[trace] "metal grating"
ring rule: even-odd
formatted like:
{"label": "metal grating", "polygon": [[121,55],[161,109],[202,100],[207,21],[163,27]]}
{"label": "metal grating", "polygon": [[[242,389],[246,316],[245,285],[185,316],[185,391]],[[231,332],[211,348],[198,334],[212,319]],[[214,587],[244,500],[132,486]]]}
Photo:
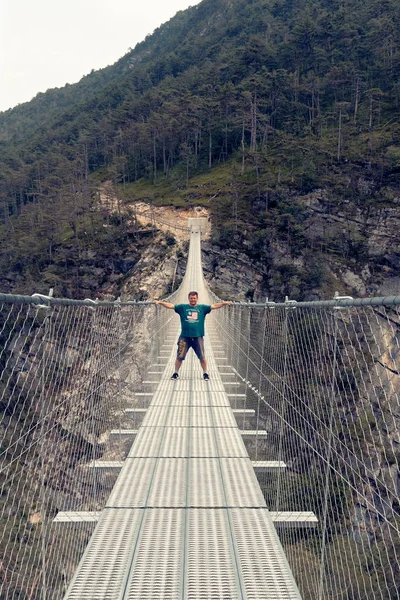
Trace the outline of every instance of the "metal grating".
{"label": "metal grating", "polygon": [[236,427],[231,429],[215,429],[215,438],[218,449],[218,455],[221,457],[247,457],[248,455],[240,432]]}
{"label": "metal grating", "polygon": [[221,469],[225,487],[226,501],[226,506],[251,507],[258,507],[262,508],[266,507],[265,501],[252,466],[250,459],[236,458],[220,459]]}
{"label": "metal grating", "polygon": [[236,566],[234,549],[232,545],[228,515],[226,510],[190,510],[188,516],[187,553],[188,557],[187,564],[187,576],[185,580],[185,593],[183,598],[192,600],[207,599],[235,600],[245,598],[242,594],[238,570]]}
{"label": "metal grating", "polygon": [[207,392],[205,391],[219,392],[223,393],[225,390],[223,385],[220,379],[208,382],[204,382],[201,376],[201,370],[198,370],[198,376],[196,372],[194,375],[195,379],[184,379],[184,374],[181,374],[181,378],[176,381],[171,381],[169,388],[171,390],[175,387],[175,391],[198,392]]}
{"label": "metal grating", "polygon": [[136,539],[143,515],[141,512],[128,510],[110,511],[105,510],[103,513],[81,561],[80,565],[69,587],[65,598],[72,600],[115,600],[120,597],[120,593],[123,588],[124,577],[129,566],[131,555],[132,541]]}
{"label": "metal grating", "polygon": [[190,428],[182,427],[141,427],[127,458],[160,457],[166,458],[179,457],[248,457],[240,432],[235,428],[227,428],[195,427]]}
{"label": "metal grating", "polygon": [[[151,407],[158,406],[211,406],[208,391],[207,389],[200,392],[193,393],[193,391],[173,390],[171,397],[166,397],[164,393],[158,393],[154,395]],[[230,407],[230,403],[226,393],[218,391],[216,392],[212,391],[212,406]]]}
{"label": "metal grating", "polygon": [[234,536],[237,541],[238,554],[246,590],[246,599],[255,600],[299,599],[300,595],[296,585],[291,575],[290,569],[276,532],[269,515],[268,511],[243,509],[231,509],[230,513]]}
{"label": "metal grating", "polygon": [[146,414],[145,418],[143,419],[142,426],[145,427],[149,426],[151,427],[171,425],[178,426],[183,426],[187,424],[188,418],[188,412],[189,408],[186,406],[155,406],[151,405]]}
{"label": "metal grating", "polygon": [[184,553],[185,552],[184,537],[186,515],[184,510],[161,510],[147,511],[143,523],[140,538],[137,545],[130,576],[127,592],[124,598],[131,600],[176,600],[182,597]]}
{"label": "metal grating", "polygon": [[170,458],[175,457],[179,458],[188,456],[188,446],[189,432],[187,428],[166,428],[162,440],[159,453],[159,457],[166,458]]}
{"label": "metal grating", "polygon": [[191,413],[191,422],[190,424],[194,427],[213,427],[213,409],[208,406],[197,406],[192,408]]}
{"label": "metal grating", "polygon": [[174,508],[186,506],[188,482],[188,459],[178,458],[174,459],[161,459],[158,461],[147,503],[147,507],[174,507]]}
{"label": "metal grating", "polygon": [[161,441],[164,431],[164,427],[145,427],[141,426],[129,453],[127,458],[136,457],[157,457]]}
{"label": "metal grating", "polygon": [[218,406],[213,408],[213,421],[214,427],[237,427],[237,423],[231,408],[223,408]]}
{"label": "metal grating", "polygon": [[126,460],[108,500],[106,505],[108,508],[115,507],[142,507],[146,506],[150,487],[157,462],[155,458],[143,458],[139,459],[132,459]]}
{"label": "metal grating", "polygon": [[218,452],[214,430],[211,428],[193,428],[190,432],[190,440],[189,457],[218,457]]}
{"label": "metal grating", "polygon": [[208,458],[132,458],[127,460],[107,503],[107,508],[174,507],[207,507],[211,508],[231,506],[244,507],[265,507],[265,503],[249,458],[232,458],[226,459]]}

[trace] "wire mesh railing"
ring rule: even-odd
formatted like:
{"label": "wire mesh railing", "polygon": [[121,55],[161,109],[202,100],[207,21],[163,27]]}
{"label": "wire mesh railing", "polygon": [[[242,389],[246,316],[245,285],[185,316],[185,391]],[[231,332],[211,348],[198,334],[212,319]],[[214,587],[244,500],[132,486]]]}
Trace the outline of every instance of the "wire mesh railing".
{"label": "wire mesh railing", "polygon": [[[399,297],[355,300],[349,299],[310,303],[237,304],[214,321],[230,364],[243,387],[244,406],[255,411],[253,426],[260,435],[246,444],[251,460],[275,460],[286,467],[262,472],[258,475],[268,507],[276,516],[292,514],[292,518],[278,526],[280,537],[297,583],[304,599],[344,599],[398,598],[400,593],[400,487],[398,466],[400,457],[400,324]],[[318,519],[317,528],[304,526],[311,511]]]}
{"label": "wire mesh railing", "polygon": [[116,478],[116,471],[90,468],[95,459],[118,461],[125,457],[126,449],[123,437],[111,440],[109,431],[123,428],[124,408],[135,394],[146,390],[146,373],[158,355],[171,317],[167,311],[159,311],[150,303],[107,303],[68,301],[41,298],[3,297],[0,307],[0,433],[1,442],[0,523],[0,597],[9,600],[19,598],[47,600],[62,598],[95,525],[84,519],[64,527],[53,522],[58,511],[85,511],[91,515],[102,509]]}

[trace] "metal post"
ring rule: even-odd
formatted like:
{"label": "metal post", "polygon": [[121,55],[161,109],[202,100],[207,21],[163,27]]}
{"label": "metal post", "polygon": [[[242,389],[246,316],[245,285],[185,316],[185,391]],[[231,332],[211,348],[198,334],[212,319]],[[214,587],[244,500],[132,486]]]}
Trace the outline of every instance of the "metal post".
{"label": "metal post", "polygon": [[175,260],[175,267],[174,271],[172,284],[171,293],[173,293],[175,288],[175,283],[177,271],[179,259],[177,257]]}
{"label": "metal post", "polygon": [[[237,373],[241,374],[239,363],[240,351],[240,340],[241,336],[242,318],[242,306],[238,306],[239,314],[239,324],[237,329],[236,350],[237,353],[236,358],[236,364],[235,368]],[[234,364],[234,354],[233,352],[234,342],[232,339],[231,348],[231,354],[229,362],[233,366]],[[235,396],[235,408],[237,408],[237,399]],[[236,323],[236,317],[233,322]],[[233,332],[234,335],[234,328],[232,328]]]}
{"label": "metal post", "polygon": [[[260,372],[258,388],[259,391],[257,403],[257,410],[256,429],[258,432],[259,426],[260,403],[261,399],[262,391],[263,370],[264,356],[265,343],[267,320],[267,309],[265,306],[264,311],[264,322],[262,344],[261,351],[260,368]],[[258,445],[256,442],[255,456],[255,460],[258,461]],[[268,301],[268,298],[265,300]]]}
{"label": "metal post", "polygon": [[[248,382],[249,368],[249,358],[251,343],[250,344],[251,332],[251,309],[248,310],[247,327],[247,342],[248,340],[247,349],[247,354],[246,371],[245,378],[246,382]],[[244,407],[246,410],[247,402],[247,386],[246,384],[245,391],[245,398]],[[243,413],[243,428],[244,430],[245,420],[245,413]],[[256,438],[256,447],[257,445],[257,436]]]}
{"label": "metal post", "polygon": [[121,325],[121,298],[119,297],[115,303],[118,311],[117,316],[117,323],[118,351],[118,377],[117,392],[118,402],[119,424],[119,429],[121,432],[122,426],[121,424],[123,407],[122,406],[122,391],[121,380],[122,376],[121,355],[121,349],[122,345],[121,340],[121,334],[122,330]]}
{"label": "metal post", "polygon": [[[49,318],[51,314],[51,305],[38,305],[37,309],[38,313],[42,308],[46,311],[44,319],[44,329],[41,377],[40,410],[40,419],[41,427],[40,431],[41,479],[41,517],[42,521],[41,538],[41,553],[42,575],[42,579],[41,600],[47,600],[47,573],[46,550],[47,541],[46,516],[45,469],[45,437],[46,433],[45,428],[45,416],[46,412],[45,405],[46,373],[46,348],[49,335]],[[53,297],[53,288],[49,293],[49,297]]]}
{"label": "metal post", "polygon": [[325,575],[325,555],[328,508],[329,484],[330,479],[331,459],[332,447],[333,425],[334,406],[336,391],[337,350],[338,351],[337,339],[338,327],[338,311],[334,308],[334,343],[333,354],[332,377],[330,400],[328,450],[326,462],[325,483],[325,489],[323,510],[322,529],[321,556],[318,598],[318,600],[323,600],[324,583]]}
{"label": "metal post", "polygon": [[[278,461],[283,461],[282,453],[284,429],[284,421],[286,410],[286,405],[287,373],[288,351],[288,320],[289,312],[288,307],[285,310],[285,315],[283,331],[284,357],[282,384],[281,415],[280,419],[279,436]],[[277,488],[275,510],[277,513],[279,510],[281,490],[281,469],[278,469]],[[288,298],[286,296],[285,302],[289,304]]]}
{"label": "metal post", "polygon": [[[93,371],[90,380],[91,387],[88,391],[88,400],[91,399],[90,414],[91,414],[92,454],[92,459],[94,465],[96,458],[95,446],[96,438],[94,423],[95,407],[94,403],[93,378]],[[91,363],[92,371],[94,367],[95,346],[94,340],[96,321],[96,308],[97,300],[89,307],[92,312],[90,341]],[[93,505],[93,509],[96,509],[97,487],[97,468],[91,469],[93,475],[92,486]]]}

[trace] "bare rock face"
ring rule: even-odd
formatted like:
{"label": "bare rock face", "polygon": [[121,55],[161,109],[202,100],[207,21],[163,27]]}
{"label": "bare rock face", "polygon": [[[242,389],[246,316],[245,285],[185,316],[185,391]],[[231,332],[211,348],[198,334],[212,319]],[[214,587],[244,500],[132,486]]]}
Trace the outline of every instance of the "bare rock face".
{"label": "bare rock face", "polygon": [[389,296],[400,295],[400,276],[396,277],[390,277],[385,280],[382,284],[379,289],[379,295],[384,296]]}
{"label": "bare rock face", "polygon": [[127,276],[122,286],[118,290],[111,290],[115,295],[117,294],[126,300],[143,300],[158,299],[166,296],[176,289],[182,280],[186,266],[187,258],[187,243],[174,241],[176,243],[169,245],[166,244],[164,236],[160,235],[155,235],[154,244],[145,249],[141,257]]}
{"label": "bare rock face", "polygon": [[267,273],[263,271],[262,265],[253,262],[242,252],[234,250],[224,250],[210,243],[205,243],[202,248],[202,252],[203,266],[205,277],[213,291],[222,299],[233,299],[237,301],[246,301],[264,298],[264,279]]}
{"label": "bare rock face", "polygon": [[[394,309],[378,307],[367,307],[353,316],[341,314],[342,326],[347,329],[352,326],[354,331],[354,356],[345,369],[354,373],[354,386],[355,410],[353,418],[357,438],[353,438],[356,448],[362,448],[362,460],[366,471],[364,479],[360,483],[362,494],[368,501],[358,507],[361,522],[367,523],[367,531],[371,533],[378,528],[381,514],[391,518],[400,487],[398,464],[400,453],[400,377],[396,366],[400,361],[400,347],[398,341],[398,333],[400,326],[399,313]],[[355,459],[349,456],[350,462]]]}
{"label": "bare rock face", "polygon": [[346,269],[341,274],[341,278],[344,283],[353,294],[355,291],[357,296],[364,296],[366,293],[366,287],[365,282],[364,284],[365,279],[350,270]]}
{"label": "bare rock face", "polygon": [[[319,190],[295,199],[307,214],[305,227],[309,241],[315,245],[325,244],[331,252],[326,256],[330,268],[349,292],[361,296],[385,292],[385,280],[391,279],[391,293],[400,295],[400,281],[398,276],[400,267],[400,197],[395,197],[386,205],[372,204],[368,203],[358,206],[353,202],[342,200],[339,204],[331,199],[327,190]],[[369,182],[359,181],[359,191],[367,195]]]}

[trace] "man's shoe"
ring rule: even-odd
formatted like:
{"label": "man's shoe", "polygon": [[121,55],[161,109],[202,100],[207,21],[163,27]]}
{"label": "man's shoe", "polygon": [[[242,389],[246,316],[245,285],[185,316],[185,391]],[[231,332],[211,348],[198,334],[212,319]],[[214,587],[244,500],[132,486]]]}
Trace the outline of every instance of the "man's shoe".
{"label": "man's shoe", "polygon": [[203,378],[205,381],[209,381],[210,378],[209,377],[208,373],[204,372],[203,374]]}
{"label": "man's shoe", "polygon": [[176,380],[179,379],[179,374],[176,372],[175,371],[171,377],[172,380]]}

